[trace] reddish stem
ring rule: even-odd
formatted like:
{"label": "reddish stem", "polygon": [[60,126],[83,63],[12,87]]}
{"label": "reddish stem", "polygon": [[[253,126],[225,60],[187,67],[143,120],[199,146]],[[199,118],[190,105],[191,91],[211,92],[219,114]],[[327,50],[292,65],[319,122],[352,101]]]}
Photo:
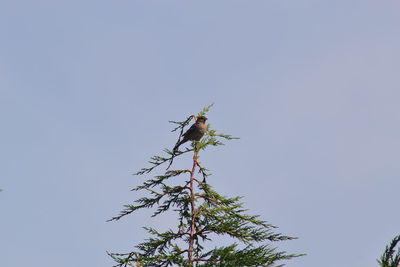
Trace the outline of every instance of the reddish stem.
{"label": "reddish stem", "polygon": [[193,250],[195,238],[196,231],[195,228],[196,219],[195,202],[195,198],[196,196],[194,190],[194,183],[195,177],[194,177],[197,164],[197,152],[195,149],[194,153],[192,170],[190,172],[189,191],[190,189],[191,212],[191,221],[189,237],[189,241],[188,256],[189,266],[192,266],[194,261],[193,258]]}

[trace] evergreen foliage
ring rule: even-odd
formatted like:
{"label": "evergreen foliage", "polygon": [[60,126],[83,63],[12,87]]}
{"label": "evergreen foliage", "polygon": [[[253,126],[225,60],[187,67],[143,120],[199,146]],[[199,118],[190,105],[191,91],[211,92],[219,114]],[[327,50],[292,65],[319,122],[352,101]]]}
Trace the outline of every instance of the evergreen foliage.
{"label": "evergreen foliage", "polygon": [[[137,199],[134,204],[125,205],[120,214],[110,219],[115,221],[140,209],[154,208],[153,217],[170,210],[177,212],[177,220],[178,224],[176,228],[161,231],[148,227],[144,227],[151,237],[136,246],[136,250],[128,253],[108,253],[116,262],[118,267],[135,266],[183,266],[188,267],[235,266],[280,266],[277,262],[299,256],[279,251],[269,243],[276,241],[290,240],[295,238],[272,232],[276,227],[261,220],[256,216],[247,215],[239,197],[230,197],[219,195],[205,180],[211,175],[206,168],[199,163],[198,158],[199,152],[211,146],[218,146],[223,145],[222,140],[238,139],[230,135],[217,133],[208,126],[208,131],[201,141],[193,141],[191,148],[186,148],[182,151],[164,150],[164,156],[153,156],[149,162],[151,167],[143,168],[134,175],[148,174],[164,163],[168,169],[161,175],[157,175],[145,181],[140,185],[133,189],[133,191],[148,191],[147,196]],[[169,170],[174,158],[188,153],[193,151],[193,160],[191,169]],[[237,241],[232,244],[211,249],[206,249],[204,244],[223,234]],[[170,121],[178,127],[172,131],[177,131],[182,135],[186,127],[194,116],[190,116],[184,121]],[[172,185],[172,177],[188,174],[188,179],[183,185]],[[208,112],[211,106],[207,106],[197,116],[202,116]],[[201,181],[195,176],[198,172],[202,177]]]}
{"label": "evergreen foliage", "polygon": [[398,244],[400,244],[400,235],[397,235],[386,248],[385,251],[381,257],[378,261],[381,267],[399,267],[400,265],[400,245],[397,249],[397,254],[395,249]]}

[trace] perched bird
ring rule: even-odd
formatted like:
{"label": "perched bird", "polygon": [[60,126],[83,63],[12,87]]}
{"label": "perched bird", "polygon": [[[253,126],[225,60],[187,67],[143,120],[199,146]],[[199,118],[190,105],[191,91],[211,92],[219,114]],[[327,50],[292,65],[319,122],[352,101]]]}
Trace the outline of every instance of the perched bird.
{"label": "perched bird", "polygon": [[204,116],[201,116],[197,117],[196,122],[182,135],[183,137],[181,141],[178,141],[173,150],[173,151],[177,151],[180,145],[190,140],[194,140],[199,141],[203,136],[207,130],[207,126],[205,122],[206,122],[207,118]]}

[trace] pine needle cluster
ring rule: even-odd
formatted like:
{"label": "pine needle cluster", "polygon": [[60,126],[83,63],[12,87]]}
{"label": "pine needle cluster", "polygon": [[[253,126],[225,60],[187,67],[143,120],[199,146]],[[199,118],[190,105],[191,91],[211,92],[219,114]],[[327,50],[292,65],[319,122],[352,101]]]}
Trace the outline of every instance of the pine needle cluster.
{"label": "pine needle cluster", "polygon": [[399,243],[400,246],[400,235],[397,235],[386,248],[385,251],[381,257],[378,261],[381,267],[400,267],[400,247],[397,248],[397,253],[396,251],[396,247]]}
{"label": "pine needle cluster", "polygon": [[[209,127],[207,132],[201,141],[193,141],[191,147],[179,152],[165,149],[163,156],[153,156],[149,162],[151,166],[141,169],[136,175],[148,174],[161,165],[167,166],[167,170],[161,175],[157,175],[145,181],[132,190],[137,191],[147,191],[147,196],[137,199],[133,204],[125,205],[119,215],[114,217],[109,221],[118,220],[140,209],[154,209],[153,218],[172,209],[177,213],[177,228],[162,231],[149,227],[145,227],[150,237],[136,246],[136,250],[128,253],[108,253],[115,261],[118,267],[135,266],[181,266],[190,267],[233,266],[283,266],[276,263],[299,255],[279,251],[270,244],[275,241],[291,240],[295,238],[273,232],[276,227],[261,220],[257,216],[247,215],[239,197],[229,197],[221,195],[217,192],[207,183],[207,179],[210,175],[209,171],[199,162],[198,157],[199,152],[211,146],[218,146],[223,145],[223,140],[238,139],[230,135],[217,133]],[[194,155],[190,169],[170,170],[174,158],[190,153]],[[206,243],[210,243],[219,236],[227,236],[234,240],[232,244],[209,249]],[[181,137],[185,128],[195,116],[191,116],[183,121],[170,121],[177,126],[173,131],[178,131]],[[187,174],[188,178],[182,185],[172,185],[171,181],[174,177]],[[212,106],[207,106],[197,116],[205,115]],[[197,178],[198,173],[203,179]]]}

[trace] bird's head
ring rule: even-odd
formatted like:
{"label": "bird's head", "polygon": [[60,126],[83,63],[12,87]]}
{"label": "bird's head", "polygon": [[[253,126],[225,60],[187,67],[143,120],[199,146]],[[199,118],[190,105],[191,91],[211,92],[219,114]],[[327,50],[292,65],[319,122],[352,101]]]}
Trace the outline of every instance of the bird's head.
{"label": "bird's head", "polygon": [[199,116],[198,118],[197,116],[196,122],[199,123],[205,123],[207,119],[205,116]]}

